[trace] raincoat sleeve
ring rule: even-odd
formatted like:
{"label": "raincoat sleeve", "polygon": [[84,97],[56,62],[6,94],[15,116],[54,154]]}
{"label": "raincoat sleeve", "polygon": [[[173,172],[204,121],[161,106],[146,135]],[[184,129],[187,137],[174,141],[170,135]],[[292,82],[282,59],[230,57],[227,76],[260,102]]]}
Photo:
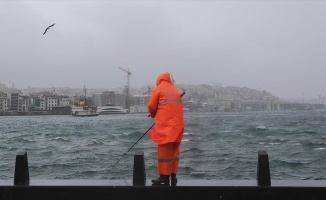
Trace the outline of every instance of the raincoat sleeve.
{"label": "raincoat sleeve", "polygon": [[155,117],[158,107],[159,97],[159,93],[157,89],[154,89],[152,92],[151,96],[148,103],[148,109],[150,113],[150,115],[152,118],[156,118]]}

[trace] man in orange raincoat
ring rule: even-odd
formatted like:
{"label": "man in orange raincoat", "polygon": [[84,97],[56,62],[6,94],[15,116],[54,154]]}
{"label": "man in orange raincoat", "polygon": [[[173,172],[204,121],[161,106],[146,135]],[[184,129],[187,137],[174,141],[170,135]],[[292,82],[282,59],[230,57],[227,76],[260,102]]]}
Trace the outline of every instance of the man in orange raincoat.
{"label": "man in orange raincoat", "polygon": [[155,128],[150,130],[149,135],[152,141],[157,144],[158,148],[157,157],[159,178],[152,180],[153,185],[163,185],[167,186],[170,185],[170,175],[171,177],[171,185],[176,187],[177,181],[176,174],[177,174],[180,152],[180,145],[184,131],[184,122],[183,111],[182,92],[178,88],[174,86],[174,80],[168,71],[159,75],[157,79],[156,86],[153,90],[148,103],[148,109],[152,118],[155,118]]}

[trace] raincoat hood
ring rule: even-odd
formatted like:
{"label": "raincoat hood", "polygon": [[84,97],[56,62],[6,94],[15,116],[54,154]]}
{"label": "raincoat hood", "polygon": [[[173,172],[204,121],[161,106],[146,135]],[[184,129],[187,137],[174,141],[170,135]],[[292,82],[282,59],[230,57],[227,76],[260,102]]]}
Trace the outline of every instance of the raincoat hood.
{"label": "raincoat hood", "polygon": [[158,86],[162,81],[166,81],[172,84],[174,83],[174,80],[172,76],[169,72],[164,72],[166,73],[160,74],[157,78],[156,85]]}

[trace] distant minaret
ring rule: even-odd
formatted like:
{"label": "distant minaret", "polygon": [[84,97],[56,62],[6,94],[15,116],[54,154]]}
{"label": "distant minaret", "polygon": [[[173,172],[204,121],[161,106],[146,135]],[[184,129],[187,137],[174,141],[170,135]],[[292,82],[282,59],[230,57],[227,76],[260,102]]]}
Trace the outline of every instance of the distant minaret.
{"label": "distant minaret", "polygon": [[14,88],[14,83],[12,83],[12,88]]}
{"label": "distant minaret", "polygon": [[86,102],[86,93],[87,91],[85,85],[84,86],[85,98],[85,105],[87,105]]}
{"label": "distant minaret", "polygon": [[147,94],[150,95],[151,95],[151,87],[150,86],[146,86],[148,87]]}

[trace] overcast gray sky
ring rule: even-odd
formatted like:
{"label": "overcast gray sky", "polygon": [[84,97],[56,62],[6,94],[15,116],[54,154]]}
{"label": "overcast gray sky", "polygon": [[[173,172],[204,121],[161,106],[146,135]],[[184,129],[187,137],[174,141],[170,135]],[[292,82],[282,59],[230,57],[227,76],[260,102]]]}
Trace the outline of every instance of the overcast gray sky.
{"label": "overcast gray sky", "polygon": [[[177,83],[194,84],[218,84],[225,86],[247,87],[267,91],[278,97],[301,97],[303,92],[305,97],[326,97],[326,1],[309,0],[274,0],[250,1],[246,0],[188,1],[177,0],[173,1],[148,1],[68,0],[62,1],[0,0],[0,83],[11,87],[14,82],[15,88],[40,87],[76,87],[105,88],[124,87],[127,83],[127,74],[118,67],[129,69],[132,73],[130,86],[134,88],[155,84],[157,75],[166,71],[172,72]],[[56,24],[43,36],[46,27],[54,23]]]}

